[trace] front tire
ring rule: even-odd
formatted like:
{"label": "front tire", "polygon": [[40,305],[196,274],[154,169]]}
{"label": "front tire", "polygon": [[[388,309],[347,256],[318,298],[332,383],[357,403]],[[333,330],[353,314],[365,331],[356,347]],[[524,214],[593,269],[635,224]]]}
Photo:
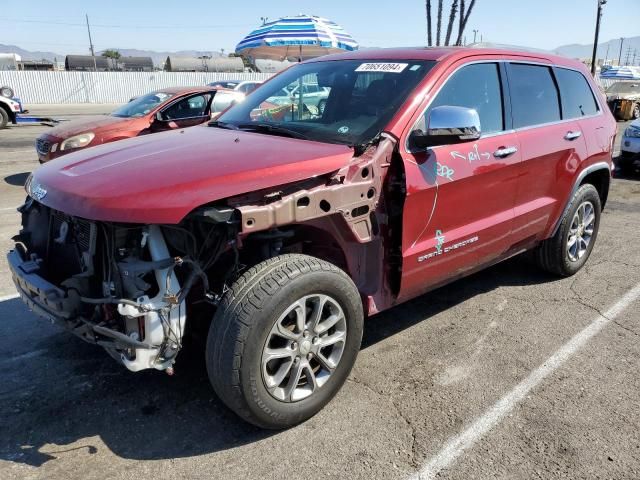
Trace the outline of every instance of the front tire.
{"label": "front tire", "polygon": [[206,361],[209,378],[217,394],[228,407],[245,420],[262,428],[277,429],[286,428],[302,422],[314,415],[330,401],[344,383],[355,361],[361,343],[363,324],[363,308],[358,290],[346,273],[330,263],[305,255],[289,254],[272,258],[253,267],[234,283],[221,302],[212,322],[207,339]]}
{"label": "front tire", "polygon": [[598,234],[601,210],[601,204],[599,194],[594,186],[590,184],[583,184],[575,193],[555,235],[545,241],[536,249],[534,257],[537,264],[544,270],[557,275],[567,277],[573,275],[579,271],[586,262],[592,251]]}
{"label": "front tire", "polygon": [[0,129],[2,129],[6,127],[9,121],[9,116],[5,110],[0,106]]}

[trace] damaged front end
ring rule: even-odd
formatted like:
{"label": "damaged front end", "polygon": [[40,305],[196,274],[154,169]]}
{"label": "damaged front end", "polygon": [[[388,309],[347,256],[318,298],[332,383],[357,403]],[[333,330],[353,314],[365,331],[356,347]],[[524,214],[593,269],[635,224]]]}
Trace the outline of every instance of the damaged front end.
{"label": "damaged front end", "polygon": [[209,257],[207,263],[212,263],[226,247],[231,225],[232,211],[221,212],[214,209],[203,212],[193,232],[179,226],[120,224],[91,221],[68,215],[45,206],[30,197],[20,209],[23,227],[19,235],[15,236],[16,248],[7,255],[14,282],[22,298],[35,313],[63,325],[84,340],[104,347],[114,358],[133,371],[151,368],[170,371],[182,344],[186,324],[188,296],[195,292],[204,300],[210,299],[208,279],[203,270],[204,262],[196,256],[206,249]]}

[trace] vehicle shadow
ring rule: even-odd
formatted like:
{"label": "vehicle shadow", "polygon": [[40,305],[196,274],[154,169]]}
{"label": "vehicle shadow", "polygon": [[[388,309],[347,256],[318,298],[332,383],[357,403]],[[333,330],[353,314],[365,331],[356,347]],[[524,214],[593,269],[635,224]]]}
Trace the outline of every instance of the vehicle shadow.
{"label": "vehicle shadow", "polygon": [[[122,458],[139,460],[166,459],[203,455],[261,441],[278,433],[259,429],[241,421],[218,400],[208,382],[201,351],[182,351],[173,378],[156,371],[126,372],[100,349],[85,343],[30,314],[18,298],[0,303],[0,350],[8,357],[0,361],[4,379],[0,388],[0,429],[3,433],[0,443],[0,459],[38,467],[68,451],[79,450],[95,455],[102,446],[92,443],[91,438],[98,435],[110,451]],[[374,317],[366,322],[362,349],[369,348],[379,342],[468,299],[505,285],[527,285],[550,281],[552,277],[522,266],[522,259],[514,259],[454,283]]]}
{"label": "vehicle shadow", "polygon": [[22,173],[14,174],[4,177],[4,181],[8,184],[14,186],[19,186],[21,187],[25,185],[27,179],[31,172],[24,172]]}

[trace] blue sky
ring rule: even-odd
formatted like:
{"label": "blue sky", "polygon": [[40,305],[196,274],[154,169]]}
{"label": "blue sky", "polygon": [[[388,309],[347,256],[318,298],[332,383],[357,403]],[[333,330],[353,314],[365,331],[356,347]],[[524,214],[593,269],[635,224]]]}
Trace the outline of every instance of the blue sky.
{"label": "blue sky", "polygon": [[[162,50],[232,50],[238,41],[254,27],[260,24],[260,17],[275,18],[302,13],[324,16],[341,24],[362,46],[379,46],[426,45],[425,1],[421,0],[395,0],[384,2],[377,0],[320,0],[311,2],[302,0],[249,0],[218,2],[195,0],[111,0],[107,2],[60,0],[1,0],[4,19],[0,35],[0,43],[17,45],[29,50],[44,50],[62,53],[88,53],[87,32],[83,25],[85,12],[90,16],[94,44],[98,50],[111,47]],[[472,29],[479,29],[486,41],[551,49],[563,44],[592,42],[595,18],[596,0],[478,0],[467,28],[467,39],[473,38]],[[600,40],[604,41],[615,38],[639,35],[640,0],[609,0],[605,8]]]}

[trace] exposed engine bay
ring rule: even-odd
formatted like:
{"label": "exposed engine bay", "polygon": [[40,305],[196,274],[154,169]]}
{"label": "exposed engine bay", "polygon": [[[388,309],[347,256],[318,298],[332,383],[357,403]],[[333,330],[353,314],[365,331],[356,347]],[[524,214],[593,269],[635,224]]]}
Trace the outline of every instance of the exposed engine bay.
{"label": "exposed engine bay", "polygon": [[[35,288],[22,279],[14,277],[22,296],[37,313],[65,323],[67,327],[85,340],[102,346],[115,358],[132,371],[153,368],[161,370],[170,368],[182,346],[187,314],[187,297],[193,292],[203,301],[215,302],[215,296],[209,292],[209,279],[205,272],[228,250],[233,251],[229,244],[234,234],[232,210],[213,213],[214,218],[206,217],[206,210],[198,221],[192,221],[189,230],[183,226],[115,224],[91,221],[70,216],[47,207],[30,198],[20,209],[23,217],[23,230],[13,239],[17,242],[14,253],[23,259],[19,267],[23,273],[36,275],[48,283]],[[38,295],[38,302],[29,301],[26,297]],[[228,271],[220,276],[222,284]]]}

